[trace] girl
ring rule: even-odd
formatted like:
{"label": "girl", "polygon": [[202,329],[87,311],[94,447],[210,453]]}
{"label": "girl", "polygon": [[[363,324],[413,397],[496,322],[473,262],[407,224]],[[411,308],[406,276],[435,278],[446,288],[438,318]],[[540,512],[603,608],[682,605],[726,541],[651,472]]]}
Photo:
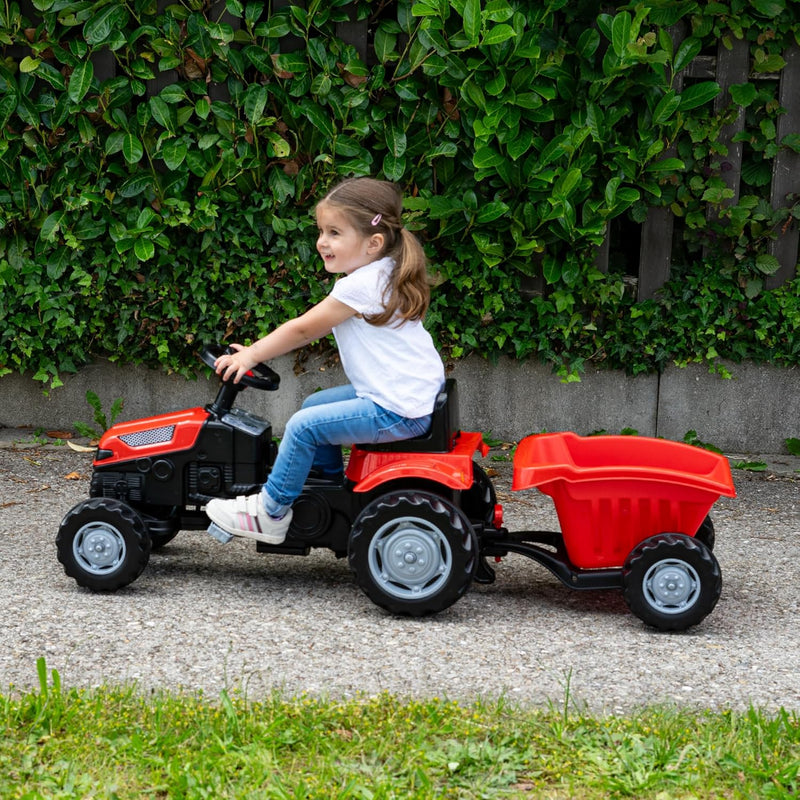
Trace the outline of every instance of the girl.
{"label": "girl", "polygon": [[273,469],[260,494],[210,501],[205,509],[212,522],[229,533],[273,544],[283,543],[291,521],[293,501],[298,497],[313,465],[330,478],[341,477],[343,470],[341,446],[361,442],[386,442],[416,437],[427,432],[436,397],[444,382],[443,363],[422,323],[429,301],[426,261],[421,245],[401,221],[402,195],[393,183],[358,177],[338,184],[315,207],[319,233],[316,246],[327,272],[340,275],[326,298],[304,314],[285,323],[249,347],[233,344],[234,354],[219,357],[214,368],[223,379],[237,381],[257,363],[273,359],[333,333],[349,384],[312,394],[287,424]]}

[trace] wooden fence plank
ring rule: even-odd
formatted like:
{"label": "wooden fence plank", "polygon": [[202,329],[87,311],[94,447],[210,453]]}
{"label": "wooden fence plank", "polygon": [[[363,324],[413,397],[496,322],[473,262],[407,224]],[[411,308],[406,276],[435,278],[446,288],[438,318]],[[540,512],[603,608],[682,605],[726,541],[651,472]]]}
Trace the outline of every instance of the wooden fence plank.
{"label": "wooden fence plank", "polygon": [[[662,207],[651,207],[642,226],[638,270],[637,299],[640,301],[652,298],[656,293],[669,279],[671,266],[674,224],[674,216],[670,209]],[[678,24],[669,28],[674,50],[677,51],[681,43],[686,37],[688,32],[685,24]],[[678,94],[682,91],[686,68],[673,76],[672,86]],[[676,156],[676,148],[671,144],[664,153],[665,158]]]}
{"label": "wooden fence plank", "polygon": [[[729,89],[733,85],[748,82],[750,63],[749,42],[745,39],[732,38],[732,45],[729,51],[720,40],[718,47],[716,74],[716,80],[722,90],[714,102],[714,113],[719,115],[731,102]],[[718,142],[726,148],[728,154],[720,157],[720,176],[728,188],[733,191],[733,196],[722,203],[723,207],[737,204],[739,199],[743,149],[743,143],[733,141],[734,136],[744,130],[745,118],[745,108],[739,107],[735,120],[720,129]],[[707,218],[712,219],[717,217],[716,210],[710,209]]]}
{"label": "wooden fence plank", "polygon": [[652,298],[669,278],[672,256],[672,243],[674,227],[674,215],[669,207],[651,207],[642,226],[640,248],[637,293],[637,299],[641,301]]}
{"label": "wooden fence plank", "polygon": [[[779,93],[779,102],[786,111],[777,121],[777,138],[779,143],[789,133],[800,133],[800,46],[794,44],[784,55],[786,65],[782,71]],[[792,205],[789,195],[800,195],[800,154],[784,146],[774,159],[771,189],[771,203],[773,208]],[[790,219],[779,233],[778,239],[771,244],[770,252],[780,261],[779,271],[766,280],[767,288],[774,288],[795,277],[797,273],[800,239],[797,220]]]}

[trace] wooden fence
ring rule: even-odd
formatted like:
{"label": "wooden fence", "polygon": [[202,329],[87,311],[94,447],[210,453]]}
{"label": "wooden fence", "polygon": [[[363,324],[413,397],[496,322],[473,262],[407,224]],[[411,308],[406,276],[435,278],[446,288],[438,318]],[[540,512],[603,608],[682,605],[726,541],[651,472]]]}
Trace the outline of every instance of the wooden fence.
{"label": "wooden fence", "polygon": [[[679,91],[686,81],[695,79],[716,80],[723,90],[715,101],[715,111],[719,111],[730,102],[729,87],[750,81],[779,80],[779,104],[787,110],[777,121],[777,142],[790,133],[800,134],[800,46],[794,44],[783,54],[786,64],[780,74],[755,72],[751,69],[749,43],[733,38],[733,46],[729,50],[720,42],[716,56],[699,56],[674,78],[675,89]],[[639,299],[651,298],[669,278],[676,234],[680,232],[680,223],[668,208],[651,208],[644,223],[636,225],[626,220],[612,220],[604,244],[598,248],[596,264],[601,270],[608,270],[612,240],[624,237],[628,249],[638,246],[638,254],[627,268]],[[789,207],[800,194],[800,154],[784,146],[774,158],[769,200],[773,208]],[[768,288],[775,288],[796,275],[800,253],[800,232],[797,221],[792,218],[780,228],[769,252],[778,259],[781,268],[765,282]],[[721,176],[733,194],[729,204],[735,204],[739,197],[743,159],[743,143],[733,138],[744,129],[744,109],[740,109],[737,119],[722,130],[719,140],[728,150]],[[337,23],[336,34],[347,43],[353,45],[368,65],[374,60],[371,48],[369,23],[352,21]],[[92,55],[96,76],[101,81],[115,76],[115,61],[113,53],[103,49]],[[164,72],[148,83],[148,94],[156,94],[179,78],[176,72]],[[241,22],[226,12],[224,0],[212,0],[211,16],[235,27]],[[303,45],[301,39],[287,36],[282,48],[287,53]],[[679,24],[671,30],[676,49],[687,33]],[[21,0],[22,13],[31,18],[38,16],[30,0]],[[211,85],[208,89],[212,99],[224,99],[225,87]],[[272,0],[272,8],[285,7],[299,0]],[[159,11],[173,0],[158,0]]]}
{"label": "wooden fence", "polygon": [[[639,240],[638,261],[635,271],[637,297],[641,300],[653,297],[669,278],[674,249],[674,239],[677,220],[669,208],[651,208],[647,218],[632,234]],[[697,56],[674,80],[675,89],[680,91],[685,81],[693,79],[717,80],[722,90],[715,101],[714,112],[720,112],[730,101],[729,86],[753,81],[777,79],[774,73],[758,73],[751,70],[749,42],[733,38],[733,48],[727,49],[720,40],[716,56]],[[777,78],[779,82],[779,104],[787,110],[777,121],[777,142],[792,132],[800,135],[800,46],[795,44],[784,53],[786,65]],[[800,155],[789,148],[782,148],[775,157],[770,190],[770,201],[773,209],[792,206],[792,196],[800,196]],[[771,243],[770,252],[780,263],[780,269],[766,280],[767,288],[775,288],[796,275],[800,256],[800,229],[796,220],[790,219],[777,233],[777,239]],[[733,138],[745,128],[744,108],[740,110],[736,120],[722,129],[719,142],[728,149],[721,176],[733,195],[728,204],[735,205],[739,198],[743,158],[743,143]],[[337,34],[343,41],[354,46],[367,64],[370,56],[368,22],[338,23]],[[607,271],[610,246],[616,222],[612,220],[603,245],[598,250],[596,265],[602,270]],[[688,31],[678,24],[670,29],[676,50]],[[272,0],[273,7],[284,7],[297,0]],[[631,228],[627,226],[626,235],[631,234]],[[665,158],[675,153],[666,152]]]}
{"label": "wooden fence", "polygon": [[[672,260],[676,220],[669,208],[651,208],[639,231],[638,278],[637,295],[639,299],[651,298],[668,279]],[[699,56],[674,78],[678,92],[686,79],[717,80],[722,90],[715,101],[714,112],[720,111],[730,102],[729,87],[751,81],[775,79],[774,73],[752,73],[748,41],[734,39],[730,51],[720,41],[716,56]],[[778,102],[786,111],[777,121],[777,142],[792,132],[800,135],[800,47],[795,44],[784,53],[786,65],[777,78],[779,82]],[[770,191],[770,201],[773,209],[792,206],[793,196],[800,195],[800,154],[784,146],[774,158]],[[770,254],[777,258],[781,268],[764,282],[768,288],[775,288],[796,275],[800,251],[800,233],[796,220],[791,218],[777,233],[777,238],[770,244]],[[738,202],[741,183],[743,156],[743,143],[733,138],[745,128],[744,108],[740,110],[735,121],[723,127],[718,141],[728,149],[720,176],[734,195],[726,202],[732,206]],[[598,254],[597,266],[607,269],[609,248],[614,222]],[[682,30],[672,30],[676,48],[683,35]]]}

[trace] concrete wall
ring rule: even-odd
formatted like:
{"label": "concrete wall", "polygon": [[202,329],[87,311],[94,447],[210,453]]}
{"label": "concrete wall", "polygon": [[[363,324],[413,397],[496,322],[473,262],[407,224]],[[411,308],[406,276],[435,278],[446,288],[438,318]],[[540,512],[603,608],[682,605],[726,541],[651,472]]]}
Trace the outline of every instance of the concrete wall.
{"label": "concrete wall", "polygon": [[[588,371],[580,383],[564,384],[544,365],[502,360],[495,366],[476,357],[458,363],[452,373],[459,383],[462,428],[479,431],[498,439],[514,442],[528,433],[569,429],[584,434],[603,429],[613,434],[624,428],[635,428],[639,433],[680,440],[692,428],[700,439],[731,453],[784,453],[786,437],[800,437],[800,369],[785,369],[753,364],[727,364],[734,378],[723,380],[700,366],[667,369],[664,374],[630,377],[618,372]],[[27,376],[9,375],[0,378],[0,427],[32,426],[38,428],[71,430],[75,421],[91,423],[93,412],[84,399],[88,388],[97,393],[107,414],[115,398],[122,397],[126,403],[120,419],[134,419],[186,407],[203,406],[215,397],[217,378],[190,380],[139,367],[121,367],[101,360],[64,379],[65,385],[44,396],[41,385]],[[273,362],[283,381],[278,392],[245,391],[237,404],[271,420],[277,434],[306,394],[344,381],[340,369],[326,367],[322,361],[309,361],[301,375],[295,375],[291,357]]]}

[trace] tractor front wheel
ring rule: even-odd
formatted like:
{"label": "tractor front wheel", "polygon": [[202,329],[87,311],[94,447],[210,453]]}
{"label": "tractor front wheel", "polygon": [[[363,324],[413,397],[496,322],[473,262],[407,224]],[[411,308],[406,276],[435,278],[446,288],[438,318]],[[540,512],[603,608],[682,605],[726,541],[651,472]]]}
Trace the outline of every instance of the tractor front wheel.
{"label": "tractor front wheel", "polygon": [[67,575],[75,579],[79,585],[94,591],[114,591],[131,583],[139,577],[149,561],[151,544],[145,523],[134,509],[119,500],[108,498],[93,498],[79,504],[66,514],[60,526],[56,541],[58,557]]}

